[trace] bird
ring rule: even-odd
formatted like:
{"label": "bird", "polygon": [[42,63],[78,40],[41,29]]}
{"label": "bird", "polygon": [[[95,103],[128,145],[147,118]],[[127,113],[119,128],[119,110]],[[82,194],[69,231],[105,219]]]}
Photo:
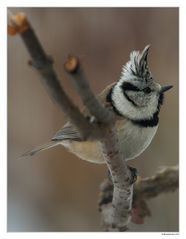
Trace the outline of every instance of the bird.
{"label": "bird", "polygon": [[[97,97],[101,104],[113,113],[116,118],[115,125],[116,132],[118,139],[119,147],[125,158],[125,160],[130,160],[137,157],[149,146],[157,131],[159,123],[159,117],[160,109],[163,103],[164,97],[164,93],[172,88],[172,85],[161,86],[160,84],[156,82],[150,70],[148,63],[148,56],[150,45],[148,45],[141,51],[131,51],[129,61],[123,65],[121,75],[119,80],[107,86]],[[23,154],[22,157],[32,156],[46,149],[59,145],[63,145],[67,150],[84,160],[94,163],[101,164],[105,162],[100,142],[96,140],[83,139],[74,125],[69,120],[54,136],[49,143],[47,143]],[[90,114],[87,109],[84,109],[83,112],[87,120],[93,121],[96,119]]]}

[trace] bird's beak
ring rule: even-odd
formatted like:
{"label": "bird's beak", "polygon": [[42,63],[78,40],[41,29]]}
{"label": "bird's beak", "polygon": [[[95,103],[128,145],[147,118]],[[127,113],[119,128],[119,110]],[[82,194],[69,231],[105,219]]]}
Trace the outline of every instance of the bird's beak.
{"label": "bird's beak", "polygon": [[173,87],[172,85],[167,85],[169,86],[162,86],[160,92],[161,93],[163,93],[167,91]]}

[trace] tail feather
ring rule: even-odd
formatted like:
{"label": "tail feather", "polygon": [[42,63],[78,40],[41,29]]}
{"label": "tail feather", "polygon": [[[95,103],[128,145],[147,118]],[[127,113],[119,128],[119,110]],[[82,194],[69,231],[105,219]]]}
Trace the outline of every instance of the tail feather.
{"label": "tail feather", "polygon": [[59,142],[51,142],[53,141],[50,142],[45,144],[37,147],[30,151],[25,152],[22,156],[21,154],[21,158],[24,157],[32,156],[36,154],[37,154],[37,153],[42,151],[53,147],[59,144]]}

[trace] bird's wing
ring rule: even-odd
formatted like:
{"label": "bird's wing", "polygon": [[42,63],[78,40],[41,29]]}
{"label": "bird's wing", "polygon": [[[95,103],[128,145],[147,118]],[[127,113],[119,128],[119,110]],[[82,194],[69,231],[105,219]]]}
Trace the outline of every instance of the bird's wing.
{"label": "bird's wing", "polygon": [[81,141],[81,136],[77,129],[69,122],[67,122],[55,135],[52,139],[52,141],[64,140],[68,140]]}
{"label": "bird's wing", "polygon": [[[74,125],[73,125],[69,122],[67,122],[55,135],[52,139],[54,141],[63,140],[67,140],[82,141],[81,136],[77,129],[76,129]],[[110,103],[106,101],[106,98],[111,89],[114,85],[116,83],[113,83],[105,88],[98,96],[98,100],[100,100],[100,101],[106,108],[111,109],[112,107]],[[83,111],[82,111],[85,116],[90,117],[90,115],[87,109],[84,108]],[[118,117],[121,119],[123,119],[123,117]]]}

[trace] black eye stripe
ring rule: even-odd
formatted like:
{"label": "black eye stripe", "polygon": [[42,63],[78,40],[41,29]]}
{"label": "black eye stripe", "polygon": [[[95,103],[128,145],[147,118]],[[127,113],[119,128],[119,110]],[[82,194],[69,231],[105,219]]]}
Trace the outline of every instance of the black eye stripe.
{"label": "black eye stripe", "polygon": [[142,91],[147,94],[151,93],[152,91],[150,87],[147,87],[143,89],[140,89],[132,84],[128,82],[124,82],[121,86],[121,87],[123,91],[128,91],[126,90],[131,91]]}
{"label": "black eye stripe", "polygon": [[128,82],[124,82],[121,86],[122,90],[125,91],[129,90],[132,91],[140,91],[140,89],[132,84]]}

